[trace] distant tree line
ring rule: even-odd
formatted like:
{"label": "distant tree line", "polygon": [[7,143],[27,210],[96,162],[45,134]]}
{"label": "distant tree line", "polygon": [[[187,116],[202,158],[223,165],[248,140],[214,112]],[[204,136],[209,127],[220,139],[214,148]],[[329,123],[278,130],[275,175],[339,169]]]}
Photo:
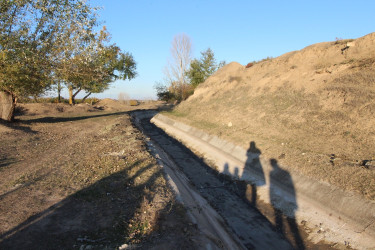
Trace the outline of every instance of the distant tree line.
{"label": "distant tree line", "polygon": [[0,4],[0,118],[10,121],[13,119],[14,109],[18,98],[23,97],[38,96],[52,89],[56,89],[59,94],[64,85],[69,89],[70,99],[70,104],[74,104],[74,97],[81,91],[86,92],[85,99],[92,93],[99,93],[108,88],[110,83],[118,79],[133,79],[136,75],[136,64],[131,54],[123,51],[116,45],[110,43],[110,35],[104,26],[98,31],[97,8],[91,6],[87,1],[77,0],[2,0]]}
{"label": "distant tree line", "polygon": [[209,48],[201,53],[201,57],[199,58],[192,59],[191,42],[189,37],[185,34],[179,34],[174,37],[171,48],[171,58],[164,72],[165,78],[163,82],[159,82],[155,86],[158,98],[165,101],[177,101],[179,102],[186,99],[194,93],[194,89],[200,84],[202,83],[219,68],[225,65],[225,61],[217,63],[213,51]]}

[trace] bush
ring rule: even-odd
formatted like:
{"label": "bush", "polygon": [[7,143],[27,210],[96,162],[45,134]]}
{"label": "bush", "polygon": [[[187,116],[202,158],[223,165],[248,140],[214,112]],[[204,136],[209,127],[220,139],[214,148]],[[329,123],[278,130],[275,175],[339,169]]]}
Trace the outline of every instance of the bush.
{"label": "bush", "polygon": [[135,106],[139,105],[139,102],[136,100],[130,100],[129,102],[130,106]]}

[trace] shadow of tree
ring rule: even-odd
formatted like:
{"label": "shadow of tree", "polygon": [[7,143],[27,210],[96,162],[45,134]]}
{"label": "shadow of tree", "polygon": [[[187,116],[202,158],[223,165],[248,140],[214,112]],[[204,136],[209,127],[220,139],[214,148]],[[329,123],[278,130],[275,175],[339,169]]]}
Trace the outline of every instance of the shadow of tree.
{"label": "shadow of tree", "polygon": [[9,165],[17,162],[18,161],[14,158],[10,158],[4,157],[5,158],[0,158],[0,169]]}
{"label": "shadow of tree", "polygon": [[75,116],[63,117],[59,116],[55,117],[49,117],[51,116],[45,117],[19,121],[21,123],[28,124],[36,122],[41,123],[54,123],[67,122],[76,121],[94,118],[104,117],[108,116],[123,115],[131,113],[127,111],[125,112],[114,112],[102,114],[92,115]]}
{"label": "shadow of tree", "polygon": [[12,122],[7,122],[0,119],[0,126],[2,125],[8,128],[25,132],[26,133],[36,134],[39,132],[32,130],[29,126],[25,126],[22,124],[24,123],[19,120],[15,120]]}
{"label": "shadow of tree", "polygon": [[[0,249],[66,249],[79,248],[80,245],[108,246],[112,248],[116,248],[129,241],[130,234],[133,233],[132,237],[144,237],[144,235],[135,235],[134,228],[129,227],[131,221],[138,213],[142,202],[151,200],[152,196],[148,190],[156,185],[155,181],[162,175],[160,170],[155,172],[139,185],[134,185],[135,180],[146,171],[155,166],[153,165],[148,165],[138,170],[131,178],[127,173],[127,170],[121,171],[102,179],[90,186],[81,190],[43,211],[30,217],[25,221],[12,229],[0,235]],[[144,233],[140,230],[140,234]]]}

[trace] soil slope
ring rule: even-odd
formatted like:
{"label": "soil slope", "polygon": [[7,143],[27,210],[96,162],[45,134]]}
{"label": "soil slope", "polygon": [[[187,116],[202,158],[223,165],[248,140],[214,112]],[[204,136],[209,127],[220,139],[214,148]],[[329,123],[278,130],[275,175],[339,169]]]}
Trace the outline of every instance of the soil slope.
{"label": "soil slope", "polygon": [[245,148],[249,147],[249,142],[255,142],[264,157],[275,158],[290,171],[297,171],[317,180],[330,183],[348,191],[354,191],[369,199],[375,199],[375,42],[375,32],[355,40],[345,40],[315,44],[298,51],[291,52],[276,58],[261,61],[248,68],[234,62],[223,67],[198,87],[195,92],[187,101],[183,102],[169,115],[193,126],[219,136]]}

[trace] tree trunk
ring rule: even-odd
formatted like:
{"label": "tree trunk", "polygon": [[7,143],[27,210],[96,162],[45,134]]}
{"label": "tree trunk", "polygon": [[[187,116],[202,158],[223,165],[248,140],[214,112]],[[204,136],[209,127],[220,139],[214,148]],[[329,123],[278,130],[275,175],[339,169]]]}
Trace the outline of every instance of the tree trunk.
{"label": "tree trunk", "polygon": [[73,98],[75,98],[77,94],[81,91],[81,88],[77,90],[76,93],[73,94]]}
{"label": "tree trunk", "polygon": [[6,121],[13,121],[14,117],[15,102],[15,98],[9,93],[8,92],[0,91],[0,118]]}
{"label": "tree trunk", "polygon": [[82,102],[85,102],[83,101],[91,95],[91,92],[89,92],[82,100]]}
{"label": "tree trunk", "polygon": [[59,102],[57,103],[61,103],[61,93],[62,87],[60,82],[58,82],[57,85],[58,99],[57,101]]}
{"label": "tree trunk", "polygon": [[69,88],[69,104],[71,105],[75,104],[74,100],[73,91],[73,86],[69,86],[68,90]]}

